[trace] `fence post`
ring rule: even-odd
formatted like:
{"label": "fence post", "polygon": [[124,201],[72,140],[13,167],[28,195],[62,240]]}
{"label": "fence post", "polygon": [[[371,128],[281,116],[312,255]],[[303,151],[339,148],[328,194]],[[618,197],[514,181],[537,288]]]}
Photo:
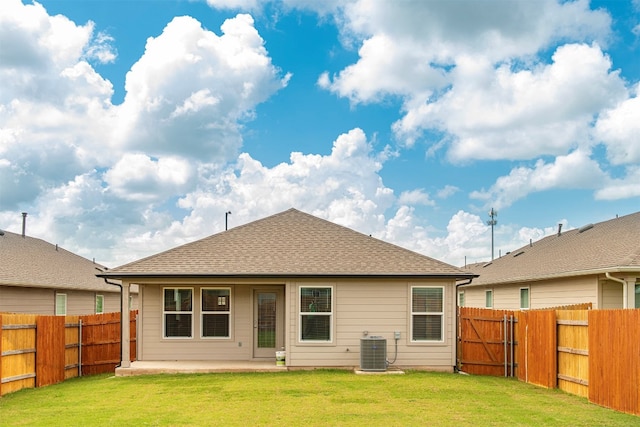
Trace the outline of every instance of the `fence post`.
{"label": "fence post", "polygon": [[78,376],[81,377],[82,375],[82,319],[80,316],[78,319],[78,344],[79,342],[78,351]]}
{"label": "fence post", "polygon": [[510,317],[510,359],[511,369],[510,376],[514,378],[514,323],[514,317],[512,314]]}
{"label": "fence post", "polygon": [[507,326],[508,328],[507,320],[507,316],[505,313],[503,316],[503,321],[504,335],[503,333],[504,343],[503,347],[504,353],[504,377],[508,377],[508,360],[507,355],[508,337]]}
{"label": "fence post", "polygon": [[2,367],[3,363],[2,362],[2,337],[3,325],[2,316],[0,313],[0,398],[2,395],[2,378],[3,380]]}

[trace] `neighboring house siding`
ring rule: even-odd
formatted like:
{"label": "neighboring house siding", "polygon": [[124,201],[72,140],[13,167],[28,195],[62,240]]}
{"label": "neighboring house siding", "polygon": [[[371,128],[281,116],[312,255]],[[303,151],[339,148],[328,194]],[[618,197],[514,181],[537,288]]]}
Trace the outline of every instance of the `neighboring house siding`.
{"label": "neighboring house siding", "polygon": [[[68,290],[61,292],[67,294],[67,315],[72,315],[95,314],[95,297],[98,292],[86,291],[73,291]],[[120,311],[120,293],[111,293],[101,292],[100,294],[104,296],[104,313]]]}
{"label": "neighboring house siding", "polygon": [[554,307],[568,305],[587,303],[591,302],[595,305],[597,298],[597,278],[594,276],[581,276],[581,277],[562,279],[540,282],[534,282],[530,284],[531,292],[531,309]]}
{"label": "neighboring house siding", "polygon": [[618,309],[623,308],[623,288],[622,284],[615,282],[606,280],[601,282],[601,289],[599,301],[599,308],[604,309]]}
{"label": "neighboring house siding", "polygon": [[[536,309],[592,302],[595,309],[598,301],[597,280],[596,276],[583,276],[583,277],[544,281],[530,282],[522,284],[513,284],[490,287],[478,286],[465,288],[465,305],[469,307],[485,307],[485,291],[493,288],[494,309],[516,310],[520,309],[520,288],[529,287],[530,309]],[[611,291],[606,291],[604,300],[619,298]],[[620,285],[619,305],[622,301],[622,289]]]}
{"label": "neighboring house siding", "polygon": [[[47,288],[4,286],[0,286],[0,312],[7,312],[51,315],[55,315],[55,298],[56,290]],[[95,296],[98,292],[88,291],[77,291],[65,289],[56,291],[67,295],[67,315],[75,315],[94,314],[95,310]],[[113,293],[101,292],[100,294],[104,296],[104,312],[120,312],[120,293]]]}
{"label": "neighboring house siding", "polygon": [[38,288],[31,288],[8,286],[0,286],[0,312],[26,313],[33,314],[53,315],[55,307],[55,293],[52,289]]}

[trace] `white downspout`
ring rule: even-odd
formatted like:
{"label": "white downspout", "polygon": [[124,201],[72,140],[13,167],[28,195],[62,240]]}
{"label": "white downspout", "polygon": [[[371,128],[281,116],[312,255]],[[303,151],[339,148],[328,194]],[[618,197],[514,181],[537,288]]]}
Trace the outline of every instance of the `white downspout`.
{"label": "white downspout", "polygon": [[609,272],[605,272],[605,275],[607,279],[620,283],[623,285],[623,307],[624,309],[628,308],[628,285],[626,281],[626,280],[618,278],[611,276]]}

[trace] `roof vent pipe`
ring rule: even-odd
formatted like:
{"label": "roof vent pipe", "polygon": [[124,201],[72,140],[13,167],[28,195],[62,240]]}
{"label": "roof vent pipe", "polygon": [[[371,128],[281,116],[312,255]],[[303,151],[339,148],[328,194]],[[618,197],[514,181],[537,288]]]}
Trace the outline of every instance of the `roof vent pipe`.
{"label": "roof vent pipe", "polygon": [[563,224],[561,223],[558,224],[558,229],[557,236],[560,236],[561,234],[561,232]]}
{"label": "roof vent pipe", "polygon": [[27,212],[22,212],[22,218],[23,216],[22,225],[22,237],[24,238],[26,234],[26,222]]}

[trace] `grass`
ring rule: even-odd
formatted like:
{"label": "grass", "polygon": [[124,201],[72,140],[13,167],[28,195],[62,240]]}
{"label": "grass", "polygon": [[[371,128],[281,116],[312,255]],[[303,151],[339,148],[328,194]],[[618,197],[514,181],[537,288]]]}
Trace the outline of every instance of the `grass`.
{"label": "grass", "polygon": [[307,426],[475,426],[619,426],[640,425],[640,417],[620,413],[591,404],[585,399],[558,391],[545,389],[511,379],[423,372],[409,372],[404,375],[357,375],[347,371],[318,370],[281,373],[165,375],[130,377],[117,377],[101,375],[72,379],[59,384],[37,389],[27,389],[0,397],[0,426],[205,426],[209,425],[250,426],[302,425]]}

